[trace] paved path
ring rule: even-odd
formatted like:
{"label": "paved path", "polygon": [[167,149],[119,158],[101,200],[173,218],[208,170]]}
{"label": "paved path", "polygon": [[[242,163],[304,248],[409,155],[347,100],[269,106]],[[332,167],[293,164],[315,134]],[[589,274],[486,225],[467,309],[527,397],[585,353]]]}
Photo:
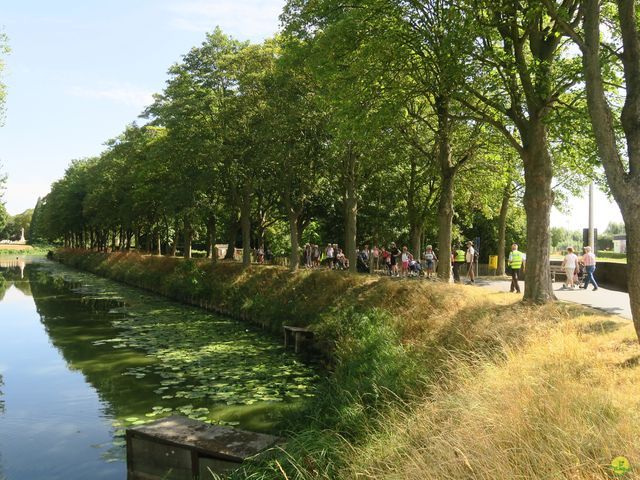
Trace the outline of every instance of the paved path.
{"label": "paved path", "polygon": [[[628,293],[608,289],[601,286],[597,291],[593,291],[591,286],[586,290],[582,289],[568,290],[562,288],[562,282],[554,282],[553,287],[554,293],[558,299],[581,304],[629,319],[632,319]],[[500,291],[509,292],[510,284],[510,279],[500,280],[489,280],[480,278],[476,280],[476,285],[486,288]],[[524,289],[524,282],[520,281],[520,286],[522,292]]]}

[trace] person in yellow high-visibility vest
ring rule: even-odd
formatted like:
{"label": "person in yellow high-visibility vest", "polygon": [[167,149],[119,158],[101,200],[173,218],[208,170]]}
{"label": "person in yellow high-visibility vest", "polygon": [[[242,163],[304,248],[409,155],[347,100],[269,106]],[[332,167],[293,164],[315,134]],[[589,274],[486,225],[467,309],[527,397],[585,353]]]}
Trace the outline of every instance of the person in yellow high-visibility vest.
{"label": "person in yellow high-visibility vest", "polygon": [[521,293],[518,281],[518,276],[519,272],[524,266],[525,261],[524,258],[524,254],[518,250],[518,246],[515,242],[511,247],[511,251],[509,255],[508,261],[508,265],[511,270],[512,281],[511,279],[510,293],[511,292]]}
{"label": "person in yellow high-visibility vest", "polygon": [[453,274],[455,283],[461,283],[460,274],[460,270],[461,266],[465,264],[466,254],[459,244],[456,244],[453,250],[453,255],[452,253],[453,261]]}

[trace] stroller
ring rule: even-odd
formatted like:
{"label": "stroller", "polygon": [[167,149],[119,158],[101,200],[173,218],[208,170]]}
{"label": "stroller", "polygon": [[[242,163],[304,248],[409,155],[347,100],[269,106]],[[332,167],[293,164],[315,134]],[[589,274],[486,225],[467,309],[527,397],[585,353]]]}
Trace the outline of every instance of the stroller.
{"label": "stroller", "polygon": [[409,275],[412,276],[417,276],[415,277],[422,275],[422,273],[423,269],[421,264],[415,260],[411,260],[409,263]]}
{"label": "stroller", "polygon": [[369,266],[362,254],[358,254],[357,259],[357,271],[360,273],[368,273],[369,271]]}
{"label": "stroller", "polygon": [[584,288],[586,279],[587,278],[585,265],[584,267],[581,261],[578,265],[578,269],[577,276],[578,280],[575,284],[580,288]]}

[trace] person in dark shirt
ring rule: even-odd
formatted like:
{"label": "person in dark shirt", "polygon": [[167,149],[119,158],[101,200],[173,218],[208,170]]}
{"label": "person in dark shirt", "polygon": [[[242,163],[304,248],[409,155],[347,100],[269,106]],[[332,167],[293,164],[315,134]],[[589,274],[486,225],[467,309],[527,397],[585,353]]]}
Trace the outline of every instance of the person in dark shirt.
{"label": "person in dark shirt", "polygon": [[391,262],[391,276],[399,276],[397,263],[401,253],[394,242],[392,242],[389,249],[390,256]]}

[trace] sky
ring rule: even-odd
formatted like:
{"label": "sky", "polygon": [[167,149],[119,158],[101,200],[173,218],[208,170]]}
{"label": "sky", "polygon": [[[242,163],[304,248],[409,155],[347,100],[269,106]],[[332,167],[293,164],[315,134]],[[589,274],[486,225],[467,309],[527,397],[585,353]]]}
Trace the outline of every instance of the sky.
{"label": "sky", "polygon": [[[563,213],[555,208],[552,209],[551,218],[551,227],[564,227],[570,230],[581,230],[588,227],[589,214],[588,193],[588,187],[584,188],[584,196],[569,198],[566,203],[564,208],[568,213]],[[594,187],[594,227],[598,229],[598,232],[602,233],[610,222],[622,223],[623,219],[618,206],[601,191]]]}
{"label": "sky", "polygon": [[8,36],[11,52],[7,59],[3,81],[8,88],[4,126],[0,127],[0,172],[9,175],[4,199],[8,212],[14,215],[34,206],[38,197],[47,195],[51,183],[61,177],[71,160],[93,156],[104,150],[104,143],[123,131],[151,101],[153,93],[162,91],[169,66],[180,61],[181,56],[204,41],[206,33],[219,26],[227,33],[241,40],[260,41],[273,35],[279,28],[278,18],[285,0],[57,0],[0,0],[0,28]]}
{"label": "sky", "polygon": [[[113,0],[100,2],[84,0],[0,0],[0,28],[7,34],[12,51],[6,60],[4,80],[8,88],[4,126],[0,128],[0,172],[8,175],[7,189],[4,198],[8,212],[14,215],[34,206],[38,197],[48,194],[51,183],[61,177],[71,160],[97,155],[104,150],[104,143],[123,131],[151,101],[153,93],[162,91],[167,69],[192,47],[199,45],[216,26],[238,39],[258,42],[274,34],[279,28],[278,18],[285,0]],[[551,220],[553,226],[564,226],[572,230],[587,227],[588,211],[586,199],[573,198],[568,201],[568,216],[554,209]],[[610,221],[622,221],[618,208],[600,193],[596,196],[595,225],[601,232]]]}

